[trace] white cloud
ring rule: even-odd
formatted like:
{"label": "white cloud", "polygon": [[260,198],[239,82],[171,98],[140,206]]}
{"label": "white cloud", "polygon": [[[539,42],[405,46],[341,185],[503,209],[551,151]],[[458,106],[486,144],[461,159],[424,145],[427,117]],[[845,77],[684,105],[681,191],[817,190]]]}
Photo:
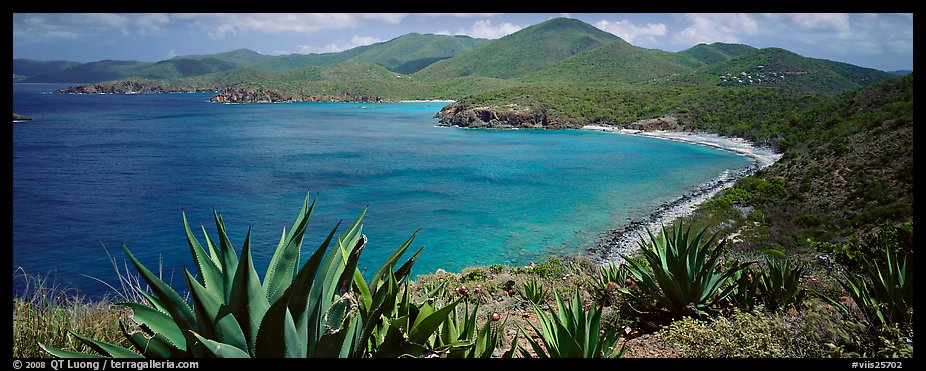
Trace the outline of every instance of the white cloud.
{"label": "white cloud", "polygon": [[690,22],[689,26],[673,36],[673,42],[677,44],[694,45],[699,43],[728,42],[736,43],[741,42],[741,35],[755,35],[759,30],[758,22],[749,15],[741,13],[711,14],[690,13],[685,15],[686,20]]}
{"label": "white cloud", "polygon": [[44,41],[61,39],[66,40],[74,40],[96,36],[103,32],[124,30],[130,25],[127,17],[115,14],[86,13],[88,14],[13,14],[13,34],[14,40],[27,42],[36,41]]}
{"label": "white cloud", "polygon": [[383,41],[375,37],[367,36],[360,36],[354,35],[350,41],[342,43],[331,43],[321,47],[302,44],[296,46],[300,53],[326,53],[339,52],[361,46],[372,44]]}
{"label": "white cloud", "polygon": [[760,18],[762,33],[771,39],[780,40],[781,44],[789,43],[794,44],[794,48],[822,52],[831,55],[845,55],[876,56],[886,53],[908,54],[912,52],[912,20],[906,17],[889,14],[856,13],[850,14],[828,14],[767,14]]}
{"label": "white cloud", "polygon": [[401,23],[401,21],[409,15],[406,13],[360,13],[355,15],[363,19],[372,20],[383,21],[389,23],[396,24]]}
{"label": "white cloud", "polygon": [[624,20],[615,22],[610,22],[606,20],[602,20],[595,23],[596,27],[604,31],[611,33],[620,37],[629,43],[634,44],[634,40],[641,37],[654,44],[656,36],[665,36],[667,33],[667,26],[662,23],[648,23],[644,26],[639,26],[628,20]]}
{"label": "white cloud", "polygon": [[451,35],[451,32],[448,30],[439,30],[434,32],[435,35]]}
{"label": "white cloud", "polygon": [[172,18],[187,23],[190,27],[206,32],[211,38],[222,38],[229,34],[233,35],[242,32],[254,31],[271,33],[292,32],[309,34],[326,29],[343,29],[357,26],[359,17],[346,14],[321,14],[317,13],[297,14],[269,13],[247,14],[218,13],[200,14],[187,13],[189,14],[172,14]]}
{"label": "white cloud", "polygon": [[503,13],[417,13],[416,15],[431,17],[448,16],[456,17],[460,18],[481,17],[492,17],[497,16]]}
{"label": "white cloud", "polygon": [[478,20],[473,23],[469,29],[460,29],[455,33],[458,35],[467,35],[476,38],[497,39],[512,33],[519,31],[523,27],[506,22],[498,25],[493,25],[490,20]]}
{"label": "white cloud", "polygon": [[137,15],[139,16],[130,22],[138,29],[138,33],[143,35],[152,34],[156,34],[164,32],[167,29],[165,28],[170,22],[170,18],[167,14],[159,13],[153,13],[149,14]]}
{"label": "white cloud", "polygon": [[178,54],[175,49],[170,49],[167,54],[167,59],[170,59],[176,57]]}
{"label": "white cloud", "polygon": [[845,13],[816,13],[812,14],[808,13],[802,13],[798,14],[789,14],[786,16],[792,20],[800,29],[820,29],[833,28],[837,30],[849,30],[849,14]]}

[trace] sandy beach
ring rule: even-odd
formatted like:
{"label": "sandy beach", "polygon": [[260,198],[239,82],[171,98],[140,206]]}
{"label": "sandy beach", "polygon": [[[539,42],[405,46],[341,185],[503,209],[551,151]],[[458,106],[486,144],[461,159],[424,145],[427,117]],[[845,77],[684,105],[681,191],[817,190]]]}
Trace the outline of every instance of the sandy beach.
{"label": "sandy beach", "polygon": [[634,252],[639,248],[637,244],[641,237],[647,235],[647,228],[655,234],[660,233],[662,226],[669,226],[677,219],[688,215],[700,205],[722,190],[731,187],[738,179],[752,174],[761,169],[772,165],[783,156],[769,148],[757,146],[745,139],[723,137],[715,134],[687,132],[651,131],[630,130],[606,126],[586,126],[581,129],[657,138],[708,146],[728,151],[745,156],[753,160],[751,164],[742,168],[726,170],[710,181],[674,199],[659,206],[651,213],[640,220],[630,220],[625,224],[601,233],[596,243],[589,248],[592,257],[600,259],[602,263],[609,261],[622,262],[621,254],[628,255]]}

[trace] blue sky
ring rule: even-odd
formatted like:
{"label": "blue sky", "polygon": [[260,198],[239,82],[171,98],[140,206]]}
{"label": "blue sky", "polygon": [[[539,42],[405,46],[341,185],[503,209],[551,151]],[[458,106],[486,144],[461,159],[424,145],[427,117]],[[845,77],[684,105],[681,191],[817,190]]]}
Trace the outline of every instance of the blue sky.
{"label": "blue sky", "polygon": [[884,70],[913,69],[913,14],[812,13],[728,13],[714,14],[576,13],[568,14],[546,13],[429,13],[379,13],[357,14],[336,13],[296,14],[262,13],[226,13],[90,14],[56,13],[52,14],[13,14],[13,58],[27,58],[41,60],[68,60],[86,62],[106,59],[156,61],[180,55],[217,53],[242,48],[250,49],[263,54],[319,53],[340,51],[354,47],[388,40],[411,32],[459,35],[496,39],[528,26],[556,17],[567,17],[579,19],[620,37],[634,45],[675,52],[701,43],[722,42],[742,43],[758,47],[780,47],[808,57],[829,59]]}

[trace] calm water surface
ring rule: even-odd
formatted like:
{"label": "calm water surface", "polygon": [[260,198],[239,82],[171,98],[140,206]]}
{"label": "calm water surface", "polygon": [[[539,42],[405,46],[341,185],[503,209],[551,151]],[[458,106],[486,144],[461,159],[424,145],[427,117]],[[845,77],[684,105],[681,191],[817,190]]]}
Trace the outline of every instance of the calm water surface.
{"label": "calm water surface", "polygon": [[[291,225],[308,190],[320,196],[308,230],[303,251],[316,246],[339,219],[349,224],[368,206],[363,229],[370,240],[360,264],[373,272],[386,255],[420,229],[413,247],[426,246],[414,270],[423,273],[496,263],[522,265],[556,253],[583,253],[598,231],[649,213],[652,208],[718,176],[724,170],[748,165],[746,158],[715,149],[661,140],[585,131],[475,130],[435,127],[433,116],[444,103],[424,102],[386,104],[308,103],[229,105],[209,103],[210,94],[110,95],[68,95],[46,94],[61,84],[13,84],[13,111],[34,118],[32,122],[13,124],[13,234],[12,269],[51,275],[60,283],[76,286],[93,297],[108,289],[90,276],[114,283],[115,275],[102,246],[106,246],[119,263],[125,259],[119,246],[124,243],[149,267],[163,266],[163,275],[178,287],[183,285],[182,267],[192,264],[182,228],[181,210],[185,210],[192,226],[203,224],[214,238],[213,207],[220,212],[238,251],[250,226],[254,259],[262,275],[285,226]],[[14,280],[14,291],[22,288],[19,280]]]}

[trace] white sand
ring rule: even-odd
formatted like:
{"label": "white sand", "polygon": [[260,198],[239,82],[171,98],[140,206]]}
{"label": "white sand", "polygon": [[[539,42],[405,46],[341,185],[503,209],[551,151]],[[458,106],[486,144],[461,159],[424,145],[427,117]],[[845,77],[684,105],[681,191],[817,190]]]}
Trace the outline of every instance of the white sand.
{"label": "white sand", "polygon": [[623,226],[601,233],[597,244],[590,249],[593,256],[601,259],[602,263],[609,261],[622,262],[621,254],[628,255],[638,250],[637,242],[644,236],[648,239],[646,228],[656,234],[661,233],[662,226],[670,226],[677,219],[691,214],[698,206],[712,197],[721,190],[731,187],[739,178],[750,175],[763,168],[770,166],[781,158],[783,154],[777,154],[770,148],[757,146],[746,140],[739,138],[732,138],[706,133],[628,130],[607,126],[590,126],[583,127],[583,129],[657,138],[709,146],[739,154],[751,158],[754,162],[745,168],[726,170],[713,180],[700,186],[694,190],[658,207],[655,211],[642,220],[632,221]]}

